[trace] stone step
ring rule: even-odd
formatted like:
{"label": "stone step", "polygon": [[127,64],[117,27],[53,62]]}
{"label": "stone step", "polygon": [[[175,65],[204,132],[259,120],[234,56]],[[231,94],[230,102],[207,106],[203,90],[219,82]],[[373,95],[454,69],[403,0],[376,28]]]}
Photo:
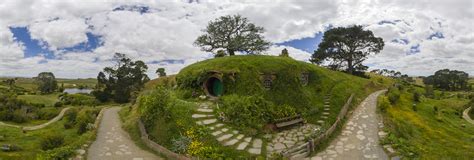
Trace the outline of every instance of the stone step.
{"label": "stone step", "polygon": [[199,108],[209,108],[209,105],[205,103],[201,103],[199,106]]}
{"label": "stone step", "polygon": [[324,121],[322,120],[318,120],[317,123],[320,124],[324,124]]}
{"label": "stone step", "polygon": [[230,129],[226,128],[222,128],[221,130],[222,132],[226,132]]}
{"label": "stone step", "polygon": [[321,114],[325,115],[329,115],[331,113],[327,112],[324,112]]}
{"label": "stone step", "polygon": [[247,147],[249,143],[247,142],[241,142],[237,147],[236,149],[239,150],[243,150]]}
{"label": "stone step", "polygon": [[217,131],[210,133],[214,136],[217,136],[223,133],[222,131]]}
{"label": "stone step", "polygon": [[324,111],[329,111],[331,109],[329,108],[324,108]]}
{"label": "stone step", "polygon": [[323,119],[327,119],[329,117],[325,116],[320,117]]}
{"label": "stone step", "polygon": [[250,148],[249,147],[248,152],[252,154],[257,154],[257,155],[261,154],[261,148]]}
{"label": "stone step", "polygon": [[198,108],[197,111],[202,112],[210,113],[213,112],[213,109],[203,108]]}
{"label": "stone step", "polygon": [[236,144],[238,141],[239,143],[239,140],[235,138],[231,138],[230,140],[224,143],[224,146],[230,146]]}
{"label": "stone step", "polygon": [[251,142],[252,138],[253,137],[246,137],[248,138],[244,138],[244,142],[245,141],[249,143]]}
{"label": "stone step", "polygon": [[254,148],[262,148],[262,140],[260,139],[254,139],[252,146]]}
{"label": "stone step", "polygon": [[235,135],[229,133],[228,134],[224,134],[217,138],[218,141],[221,142],[228,139],[233,136]]}
{"label": "stone step", "polygon": [[325,101],[324,104],[328,104],[327,105],[331,103],[329,101]]}
{"label": "stone step", "polygon": [[329,107],[331,106],[329,105],[324,105],[324,107],[328,108]]}
{"label": "stone step", "polygon": [[213,117],[213,115],[201,114],[194,114],[193,113],[192,118],[197,118],[195,119],[200,118]]}
{"label": "stone step", "polygon": [[240,140],[245,136],[242,134],[238,134],[240,135],[237,135],[236,139]]}
{"label": "stone step", "polygon": [[196,123],[200,125],[207,125],[212,124],[217,122],[217,119],[204,119],[206,120],[197,121]]}

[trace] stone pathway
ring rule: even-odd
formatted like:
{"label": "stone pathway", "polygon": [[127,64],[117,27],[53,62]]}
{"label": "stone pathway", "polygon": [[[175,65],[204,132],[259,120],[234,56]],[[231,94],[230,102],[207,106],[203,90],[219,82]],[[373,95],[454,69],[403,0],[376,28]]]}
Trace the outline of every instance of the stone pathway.
{"label": "stone pathway", "polygon": [[121,123],[119,119],[118,111],[120,110],[120,107],[113,107],[105,110],[100,126],[98,130],[96,141],[92,144],[88,150],[88,155],[87,159],[92,160],[153,160],[162,159],[162,158],[141,149],[131,140],[127,132],[123,131],[121,127]]}
{"label": "stone pathway", "polygon": [[70,109],[70,107],[65,107],[67,108],[62,109],[58,115],[52,119],[45,123],[39,125],[33,126],[24,126],[8,124],[1,122],[0,123],[0,127],[1,125],[5,126],[19,128],[23,128],[23,130],[29,131],[41,129],[48,126],[49,125],[60,120],[64,115],[66,111]]}
{"label": "stone pathway", "polygon": [[378,91],[368,96],[355,110],[352,116],[348,120],[341,133],[335,140],[334,139],[326,150],[319,153],[310,159],[318,160],[325,159],[331,160],[332,159],[344,160],[351,159],[357,160],[358,159],[388,159],[388,157],[382,148],[379,143],[379,118],[376,112],[377,97],[385,91]]}
{"label": "stone pathway", "polygon": [[305,143],[308,137],[310,137],[312,133],[316,130],[320,128],[320,126],[315,125],[307,123],[301,126],[296,126],[291,129],[282,131],[273,135],[271,141],[269,141],[267,146],[266,147],[267,151],[267,155],[268,157],[274,153],[280,153],[286,150],[290,149],[294,147],[299,146]]}
{"label": "stone pathway", "polygon": [[474,124],[474,120],[470,118],[469,114],[468,116],[470,109],[471,111],[472,107],[471,107],[467,108],[467,109],[463,111],[463,118],[467,121],[472,124]]}
{"label": "stone pathway", "polygon": [[206,103],[202,103],[196,111],[197,112],[191,116],[196,120],[196,124],[207,126],[212,132],[211,134],[216,137],[219,142],[225,146],[230,146],[238,150],[245,150],[250,153],[260,155],[262,152],[263,141],[259,138],[255,138],[242,134],[237,130],[232,129],[224,124],[219,122],[214,115],[214,110]]}

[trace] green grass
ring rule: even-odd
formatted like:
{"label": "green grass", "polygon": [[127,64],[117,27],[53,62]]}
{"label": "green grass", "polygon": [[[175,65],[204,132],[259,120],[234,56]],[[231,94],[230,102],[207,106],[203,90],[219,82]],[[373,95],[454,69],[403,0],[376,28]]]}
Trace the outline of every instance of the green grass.
{"label": "green grass", "polygon": [[[455,97],[440,99],[423,98],[421,102],[417,104],[416,111],[413,108],[413,93],[403,89],[399,100],[396,104],[390,107],[383,113],[385,125],[390,134],[387,138],[383,140],[383,143],[392,143],[395,148],[405,157],[410,159],[414,158],[421,159],[474,159],[474,154],[474,125],[467,123],[461,116],[463,108],[469,100]],[[423,88],[415,88],[418,92],[422,92]],[[438,112],[434,111],[437,106]]]}
{"label": "green grass", "polygon": [[77,134],[77,128],[65,129],[63,126],[66,121],[67,120],[63,119],[59,121],[51,124],[45,128],[33,131],[28,131],[24,134],[19,128],[5,127],[0,127],[0,135],[2,135],[6,138],[4,140],[0,141],[0,145],[7,144],[12,144],[20,146],[22,149],[21,151],[11,152],[0,152],[0,159],[20,159],[25,160],[36,159],[38,155],[43,152],[40,148],[40,141],[43,136],[53,133],[58,133],[64,135],[65,139],[64,145],[80,146],[88,141],[90,141],[95,137],[95,133],[90,131],[80,135]]}
{"label": "green grass", "polygon": [[58,101],[59,101],[58,97],[60,93],[52,93],[54,94],[36,95],[20,95],[19,94],[18,99],[23,100],[29,103],[39,104],[43,104],[46,106],[52,106]]}

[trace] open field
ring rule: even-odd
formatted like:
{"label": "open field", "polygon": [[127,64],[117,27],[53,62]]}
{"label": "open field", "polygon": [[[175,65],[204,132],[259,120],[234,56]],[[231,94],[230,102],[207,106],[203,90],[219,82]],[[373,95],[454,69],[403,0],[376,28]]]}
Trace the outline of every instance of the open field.
{"label": "open field", "polygon": [[51,93],[53,94],[37,95],[20,95],[19,94],[18,99],[23,100],[29,103],[38,104],[43,104],[46,106],[52,106],[58,101],[59,101],[58,97],[60,93]]}
{"label": "open field", "polygon": [[[63,83],[65,88],[77,88],[81,86],[87,88],[93,88],[97,84],[97,80],[95,78],[79,79],[71,79],[57,78],[57,83],[59,88]],[[21,87],[30,91],[32,91],[36,90],[37,86],[33,78],[28,78],[18,77],[15,83],[16,86]],[[10,79],[10,77],[8,78],[4,77],[0,77],[0,81],[7,80],[5,79]],[[5,87],[7,86],[0,85],[0,87]]]}

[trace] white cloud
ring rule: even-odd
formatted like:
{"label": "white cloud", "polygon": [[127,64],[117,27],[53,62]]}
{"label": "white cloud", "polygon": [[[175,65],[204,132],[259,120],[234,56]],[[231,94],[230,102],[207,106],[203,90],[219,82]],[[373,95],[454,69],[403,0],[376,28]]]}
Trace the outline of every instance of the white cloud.
{"label": "white cloud", "polygon": [[48,43],[51,50],[55,50],[61,48],[72,47],[82,42],[86,42],[87,38],[86,34],[88,26],[85,24],[85,20],[81,18],[75,18],[73,19],[63,19],[48,21],[44,21],[38,22],[31,24],[28,28],[30,32],[33,39],[42,40]]}
{"label": "white cloud", "polygon": [[[375,35],[384,38],[386,46],[380,54],[371,56],[365,64],[371,64],[372,68],[391,68],[413,75],[425,75],[433,73],[437,69],[448,68],[464,70],[474,74],[473,52],[474,40],[473,24],[474,20],[473,2],[469,0],[444,1],[378,0],[351,1],[345,0],[327,0],[315,1],[307,0],[289,1],[285,0],[241,1],[228,0],[224,1],[200,1],[200,3],[187,3],[176,1],[135,1],[131,2],[123,0],[113,1],[89,1],[78,3],[72,0],[59,1],[37,0],[7,0],[0,3],[0,76],[31,76],[43,71],[52,71],[59,77],[95,77],[98,71],[107,65],[115,52],[120,52],[149,63],[149,76],[155,77],[154,70],[159,67],[166,67],[169,73],[177,73],[182,67],[210,57],[191,44],[205,27],[209,21],[223,15],[238,14],[248,17],[250,21],[266,29],[265,36],[269,41],[276,43],[312,36],[329,25],[342,26],[360,24],[373,31]],[[46,59],[42,56],[23,58],[23,45],[14,41],[12,33],[7,28],[13,26],[28,26],[32,37],[47,42],[56,55],[56,59]],[[102,36],[103,45],[90,52],[78,52],[56,51],[57,48],[70,47],[87,40],[86,31]],[[288,49],[292,57],[299,60],[308,60],[310,54],[298,49],[287,46],[272,46],[267,52],[271,54],[279,54],[284,47]],[[112,11],[116,6],[137,5],[150,7],[150,13],[141,13],[129,11]],[[155,64],[150,62],[168,59],[183,59],[185,64]],[[441,32],[445,39],[426,40],[434,32]],[[409,55],[410,46],[420,45],[420,53]],[[390,42],[394,39],[406,39],[409,43],[405,45]],[[377,25],[384,20],[392,21],[401,20],[393,24]]]}

